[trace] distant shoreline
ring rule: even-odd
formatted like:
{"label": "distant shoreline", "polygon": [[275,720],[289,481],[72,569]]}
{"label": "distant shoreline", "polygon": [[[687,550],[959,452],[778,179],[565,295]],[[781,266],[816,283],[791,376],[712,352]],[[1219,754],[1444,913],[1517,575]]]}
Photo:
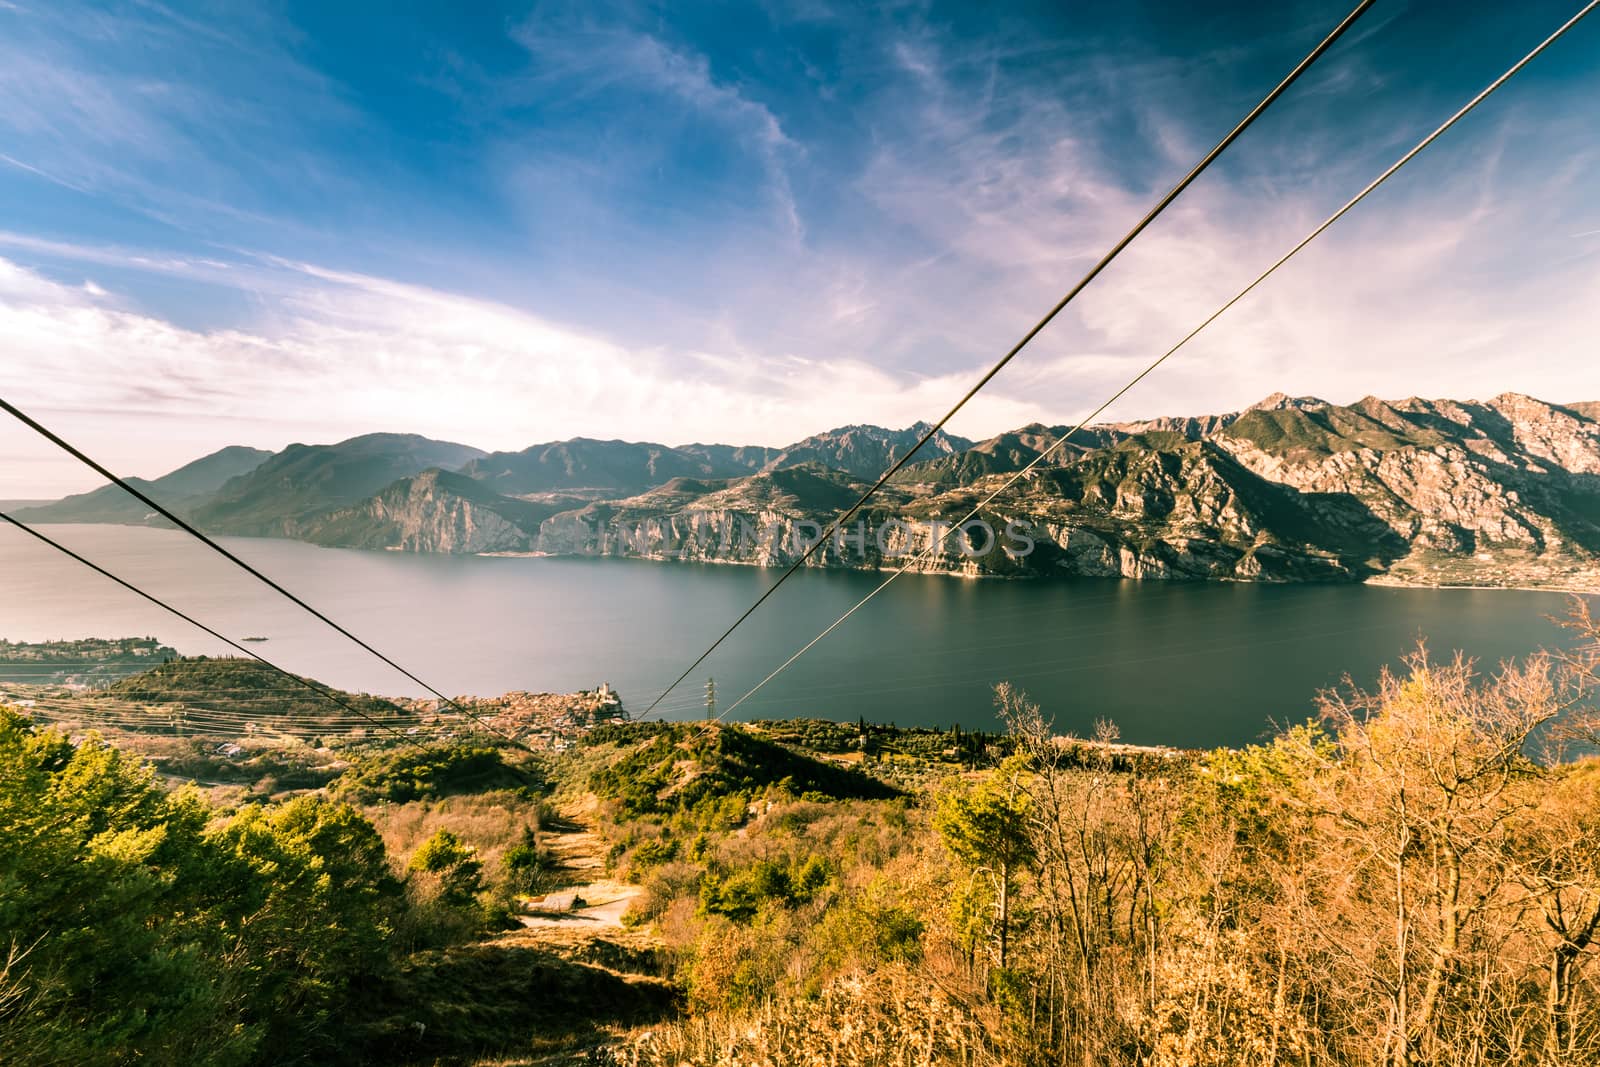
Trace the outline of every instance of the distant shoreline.
{"label": "distant shoreline", "polygon": [[[940,569],[915,569],[909,574],[977,581],[1049,581],[1053,579],[1100,580],[1184,584],[1225,584],[1255,586],[1334,586],[1365,585],[1390,588],[1425,590],[1514,591],[1590,596],[1600,595],[1600,584],[1590,587],[1563,584],[1543,586],[1527,585],[1436,583],[1403,579],[1384,574],[1347,582],[1274,580],[1257,581],[1232,577],[1202,578],[1131,578],[1123,575],[1049,574],[1026,573],[1003,574]],[[765,564],[752,560],[682,559],[648,555],[625,556],[535,551],[496,551],[469,554],[485,558],[535,558],[619,561],[777,569],[787,564]],[[876,568],[822,566],[802,568],[811,571],[887,575],[896,569],[888,566]],[[418,555],[438,555],[434,553],[414,553]]]}
{"label": "distant shoreline", "polygon": [[[1497,590],[1550,593],[1584,596],[1600,596],[1600,577],[1591,587],[1566,583],[1547,585],[1438,583],[1398,578],[1386,573],[1351,581],[1254,580],[1230,577],[1133,578],[1121,575],[1059,574],[1022,573],[1008,574],[941,569],[915,569],[911,574],[979,581],[1050,581],[1056,579],[1103,579],[1138,582],[1190,584],[1227,584],[1273,586],[1338,586],[1353,585],[1426,590],[1492,591]],[[329,545],[283,536],[261,536],[248,539],[284,542],[331,550],[453,558],[501,558],[611,560],[673,564],[690,563],[708,566],[728,566],[758,568],[782,568],[788,564],[764,564],[753,560],[685,559],[646,555],[623,556],[541,551],[494,551],[470,553],[421,552],[393,546],[375,548]],[[117,522],[55,523],[40,526],[105,526],[181,533],[163,525]],[[892,567],[874,568],[825,566],[802,569],[838,573],[888,575]],[[220,537],[245,539],[248,535],[224,534]]]}
{"label": "distant shoreline", "polygon": [[1365,580],[1359,584],[1381,587],[1426,590],[1511,591],[1547,593],[1559,593],[1578,596],[1600,596],[1600,586],[1588,588],[1563,585],[1535,586],[1521,585],[1477,585],[1446,583],[1432,583],[1397,579],[1381,574]]}

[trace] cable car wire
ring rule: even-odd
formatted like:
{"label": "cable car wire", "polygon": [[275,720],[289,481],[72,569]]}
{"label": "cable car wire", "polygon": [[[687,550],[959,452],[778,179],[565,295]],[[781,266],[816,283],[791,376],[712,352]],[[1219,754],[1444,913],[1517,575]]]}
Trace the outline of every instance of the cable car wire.
{"label": "cable car wire", "polygon": [[832,522],[770,586],[659,695],[639,718],[647,718],[665,696],[673,691],[831,538],[832,534],[856,514],[924,445],[1069,305],[1089,284],[1280,97],[1370,9],[1374,0],[1363,0],[1232,129],[1137,222],[1085,275],[936,422],[930,425],[913,447],[897,459],[858,500]]}
{"label": "cable car wire", "polygon": [[[169,521],[372,655],[464,716],[477,722],[482,728],[530,754],[537,753],[511,735],[492,726],[317,609],[125,480],[0,396],[0,408],[156,512]],[[6,520],[20,526],[17,520],[6,515]],[[23,526],[36,536],[42,536]]]}
{"label": "cable car wire", "polygon": [[314,680],[302,677],[266,659],[257,653],[192,617],[163,600],[120,577],[22,521],[0,510],[0,519],[87,567],[212,637],[232,647],[303,687],[317,693],[335,704],[380,728],[386,730],[407,743],[416,743],[412,739],[375,716],[369,715],[345,700],[332,688]]}
{"label": "cable car wire", "polygon": [[[959,529],[1044,461],[1077,432],[1093,420],[1269,278],[1275,272],[1496,91],[1600,5],[1600,0],[1591,0],[1585,6],[1385,170],[1171,348],[1151,362],[1068,432],[976,505],[953,529]],[[892,583],[931,553],[938,543],[930,536],[930,544],[916,558],[898,569],[792,656],[711,720],[720,721],[760,690]]]}

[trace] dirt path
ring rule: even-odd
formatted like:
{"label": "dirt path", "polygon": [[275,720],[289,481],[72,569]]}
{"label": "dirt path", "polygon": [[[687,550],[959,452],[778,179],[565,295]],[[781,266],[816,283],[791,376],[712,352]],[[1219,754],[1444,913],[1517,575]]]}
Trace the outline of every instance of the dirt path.
{"label": "dirt path", "polygon": [[[605,879],[585,883],[547,896],[547,909],[539,909],[519,917],[524,926],[536,929],[561,928],[571,930],[589,929],[595,932],[613,932],[622,928],[622,918],[631,903],[640,894],[640,887]],[[566,910],[557,910],[574,892],[584,905]]]}
{"label": "dirt path", "polygon": [[622,928],[622,918],[631,903],[642,892],[639,886],[620,882],[605,875],[604,843],[581,821],[573,819],[561,828],[545,832],[544,843],[556,854],[565,883],[561,889],[551,892],[519,918],[525,927],[540,931],[563,930],[580,937],[614,933]]}

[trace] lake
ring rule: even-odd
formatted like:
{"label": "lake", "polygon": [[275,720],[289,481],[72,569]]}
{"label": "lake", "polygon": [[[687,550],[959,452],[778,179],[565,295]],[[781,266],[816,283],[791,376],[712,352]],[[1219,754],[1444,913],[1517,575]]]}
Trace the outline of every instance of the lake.
{"label": "lake", "polygon": [[[1008,679],[1039,701],[1062,729],[1086,734],[1099,718],[1115,721],[1128,741],[1191,746],[1246,743],[1261,738],[1273,722],[1296,722],[1312,714],[1315,694],[1347,673],[1367,684],[1424,636],[1436,654],[1462,648],[1487,664],[1564,643],[1568,635],[1545,617],[1564,613],[1568,597],[1553,593],[1334,586],[1172,583],[1090,579],[1015,582],[905,575],[737,711],[737,718],[808,716],[975,728],[993,727],[992,686]],[[609,681],[637,713],[782,572],[755,568],[592,559],[453,557],[327,549],[279,539],[224,538],[231,549],[445,693],[491,695],[510,690],[571,691]],[[395,695],[421,694],[418,688],[197,543],[176,531],[77,524],[40,529],[231,637],[266,636],[254,649],[281,666],[343,688]],[[15,640],[152,635],[190,655],[228,653],[226,647],[9,526],[0,527],[0,636]],[[843,571],[799,573],[661,706],[665,718],[701,717],[706,677],[714,677],[724,708],[873,588],[882,577]]]}

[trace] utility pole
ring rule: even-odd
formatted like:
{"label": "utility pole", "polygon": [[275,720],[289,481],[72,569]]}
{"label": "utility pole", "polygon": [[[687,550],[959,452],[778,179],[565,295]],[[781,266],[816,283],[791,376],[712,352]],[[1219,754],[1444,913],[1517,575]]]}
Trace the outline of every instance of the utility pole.
{"label": "utility pole", "polygon": [[717,700],[716,691],[716,686],[714,678],[709,676],[706,684],[705,699],[708,719],[716,719],[716,704]]}

